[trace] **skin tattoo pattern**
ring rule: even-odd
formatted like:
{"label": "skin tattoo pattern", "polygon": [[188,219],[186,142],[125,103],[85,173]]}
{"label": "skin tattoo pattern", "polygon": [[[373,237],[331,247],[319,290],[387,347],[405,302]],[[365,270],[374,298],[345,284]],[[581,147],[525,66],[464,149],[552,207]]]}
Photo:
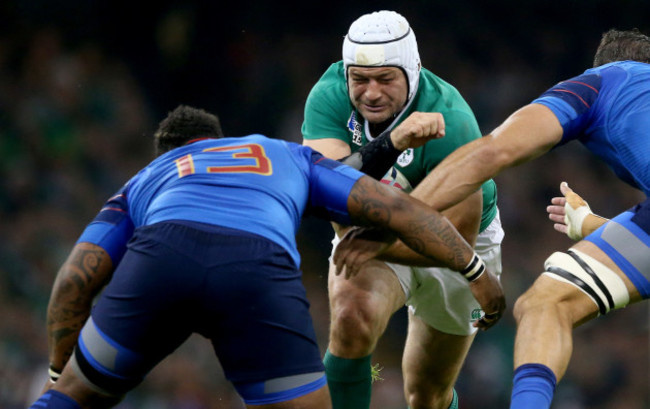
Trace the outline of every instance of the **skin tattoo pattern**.
{"label": "skin tattoo pattern", "polygon": [[[464,268],[467,263],[467,244],[462,241],[446,218],[431,216],[426,219],[416,218],[422,213],[416,212],[413,219],[404,221],[410,234],[401,236],[403,242],[417,252],[422,253],[423,250],[431,246],[446,254],[438,259],[448,265],[460,269]],[[372,185],[361,179],[353,186],[350,196],[354,204],[363,210],[356,217],[366,222],[381,223],[382,227],[387,227],[393,216],[390,208],[379,200],[386,197],[386,189]],[[446,243],[454,243],[447,247]],[[429,231],[429,234],[422,234]]]}
{"label": "skin tattoo pattern", "polygon": [[94,287],[103,286],[105,280],[99,272],[103,263],[111,262],[104,250],[88,248],[75,252],[63,266],[56,284],[61,289],[59,298],[52,300],[51,314],[49,315],[47,324],[50,329],[48,332],[53,346],[69,343],[64,350],[64,355],[59,357],[62,361],[51,363],[57,368],[62,368],[71,356],[76,340],[77,335],[81,329],[89,315],[89,305],[92,301],[90,294],[94,295],[97,291],[87,291],[88,286]]}
{"label": "skin tattoo pattern", "polygon": [[[439,248],[444,248],[445,256],[439,256],[438,259],[448,265],[464,267],[464,262],[467,254],[463,251],[465,247],[464,243],[459,242],[458,236],[445,219],[438,217],[431,217],[426,220],[414,220],[409,223],[408,231],[413,232],[413,236],[405,237],[406,243],[416,252],[421,253],[427,246],[427,242],[418,239],[417,237],[421,237],[420,232],[424,230],[428,231],[432,231],[436,233],[433,237],[431,244]],[[445,243],[454,243],[453,247],[445,247]]]}
{"label": "skin tattoo pattern", "polygon": [[362,178],[354,186],[350,193],[350,198],[358,209],[359,207],[361,211],[353,216],[356,220],[364,222],[362,224],[380,223],[382,227],[387,226],[390,221],[391,216],[390,211],[385,204],[375,198],[383,194],[375,187],[372,192],[369,188],[372,185]]}

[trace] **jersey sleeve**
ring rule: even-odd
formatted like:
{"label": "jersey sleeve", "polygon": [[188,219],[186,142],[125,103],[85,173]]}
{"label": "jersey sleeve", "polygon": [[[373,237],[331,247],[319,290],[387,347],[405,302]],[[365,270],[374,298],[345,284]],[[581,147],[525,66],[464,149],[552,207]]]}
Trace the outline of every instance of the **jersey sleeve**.
{"label": "jersey sleeve", "polygon": [[351,113],[351,105],[347,96],[345,86],[345,80],[338,64],[334,64],[327,70],[311,90],[306,101],[304,111],[304,119],[301,130],[304,139],[314,139],[335,138],[350,144],[350,132],[348,132],[348,117]]}
{"label": "jersey sleeve", "polygon": [[558,119],[563,129],[563,137],[561,143],[565,143],[576,138],[588,127],[591,115],[592,109],[599,95],[602,81],[601,76],[597,74],[583,74],[581,75],[559,83],[548,90],[532,102],[534,103],[541,104],[549,108]]}
{"label": "jersey sleeve", "polygon": [[114,266],[118,264],[126,251],[126,246],[134,231],[134,224],[129,214],[128,207],[128,203],[126,198],[127,186],[125,186],[107,201],[91,223],[89,223],[77,241],[77,243],[84,242],[91,243],[103,248],[110,256]]}
{"label": "jersey sleeve", "polygon": [[308,209],[309,213],[319,217],[339,223],[349,225],[350,220],[347,203],[350,192],[353,186],[360,177],[365,175],[357,170],[340,162],[326,158],[321,154],[315,151],[311,150],[311,168],[309,174],[310,193],[309,198]]}

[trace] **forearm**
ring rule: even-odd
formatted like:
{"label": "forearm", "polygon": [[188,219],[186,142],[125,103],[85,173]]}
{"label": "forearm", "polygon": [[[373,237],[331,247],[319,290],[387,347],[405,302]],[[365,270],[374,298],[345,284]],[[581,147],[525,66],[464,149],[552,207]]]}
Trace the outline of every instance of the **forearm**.
{"label": "forearm", "polygon": [[57,274],[48,306],[47,317],[47,330],[50,366],[55,370],[60,372],[68,361],[77,342],[78,334],[89,316],[93,299],[110,279],[113,269],[112,262],[108,254],[100,247],[87,243],[81,243],[76,245],[70,255]]}
{"label": "forearm", "polygon": [[562,139],[563,129],[553,112],[545,106],[531,103],[515,112],[490,134],[462,146],[454,151],[437,166],[420,184],[432,199],[432,207],[441,211],[457,203],[479,188],[486,181],[495,177],[503,170],[532,160],[547,152]]}
{"label": "forearm", "polygon": [[440,265],[459,272],[468,265],[474,253],[472,248],[457,231],[448,219],[438,213],[432,213],[423,209],[424,205],[414,205],[417,201],[413,200],[414,208],[404,211],[404,221],[395,220],[390,226],[396,230],[401,241],[413,250],[431,259],[431,265]]}
{"label": "forearm", "polygon": [[405,265],[421,267],[444,267],[444,262],[424,256],[414,251],[400,240],[398,240],[380,255],[377,258],[383,261]]}
{"label": "forearm", "polygon": [[483,183],[492,178],[502,170],[504,159],[495,151],[491,149],[489,140],[490,136],[486,136],[471,143],[461,146],[444,159],[418,186],[416,190],[419,197],[426,197],[427,204],[439,211],[443,211],[456,205],[480,190]]}
{"label": "forearm", "polygon": [[396,189],[374,182],[368,178],[362,177],[353,187],[348,202],[349,211],[354,223],[366,226],[373,225],[389,229],[395,232],[403,243],[414,251],[431,260],[431,265],[439,264],[459,272],[472,260],[474,252],[471,247],[444,216],[417,200]]}
{"label": "forearm", "polygon": [[[452,207],[441,213],[450,221],[455,228],[468,243],[473,246],[478,235],[482,214],[482,190],[481,189],[471,195],[460,203]],[[443,266],[441,262],[423,256],[413,251],[401,241],[397,241],[379,257],[383,260],[407,265],[431,267],[436,267]],[[429,197],[423,196],[417,187],[410,195],[426,204],[429,204]]]}
{"label": "forearm", "polygon": [[582,234],[584,238],[595,231],[608,221],[610,220],[592,213],[586,216],[583,222],[582,227]]}

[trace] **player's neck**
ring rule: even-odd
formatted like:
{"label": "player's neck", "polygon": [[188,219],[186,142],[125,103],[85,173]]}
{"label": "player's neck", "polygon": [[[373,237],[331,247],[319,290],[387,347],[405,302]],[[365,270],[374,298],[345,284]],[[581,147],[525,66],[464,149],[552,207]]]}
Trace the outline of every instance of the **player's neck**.
{"label": "player's neck", "polygon": [[391,117],[391,118],[387,120],[380,123],[368,123],[368,130],[369,130],[372,137],[376,137],[381,134],[381,133],[387,129],[394,119],[394,117]]}

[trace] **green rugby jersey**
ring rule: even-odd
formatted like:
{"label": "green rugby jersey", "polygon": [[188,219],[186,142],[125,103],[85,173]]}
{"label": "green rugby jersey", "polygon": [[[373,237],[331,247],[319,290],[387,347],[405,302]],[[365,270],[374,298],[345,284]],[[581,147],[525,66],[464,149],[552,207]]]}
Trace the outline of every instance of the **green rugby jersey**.
{"label": "green rugby jersey", "polygon": [[[422,68],[417,92],[407,109],[390,127],[395,127],[413,112],[438,112],[443,115],[445,122],[445,137],[430,141],[421,147],[404,151],[399,157],[393,167],[387,172],[382,181],[410,192],[433,168],[458,147],[482,136],[476,120],[469,106],[455,88],[428,70]],[[331,65],[312,89],[306,101],[302,134],[305,139],[335,138],[347,142],[353,153],[369,142],[368,130],[366,121],[351,103],[348,94],[343,61]],[[493,220],[497,211],[496,203],[497,199],[496,185],[493,180],[489,180],[482,185],[483,197],[483,210],[480,231],[484,230]]]}

